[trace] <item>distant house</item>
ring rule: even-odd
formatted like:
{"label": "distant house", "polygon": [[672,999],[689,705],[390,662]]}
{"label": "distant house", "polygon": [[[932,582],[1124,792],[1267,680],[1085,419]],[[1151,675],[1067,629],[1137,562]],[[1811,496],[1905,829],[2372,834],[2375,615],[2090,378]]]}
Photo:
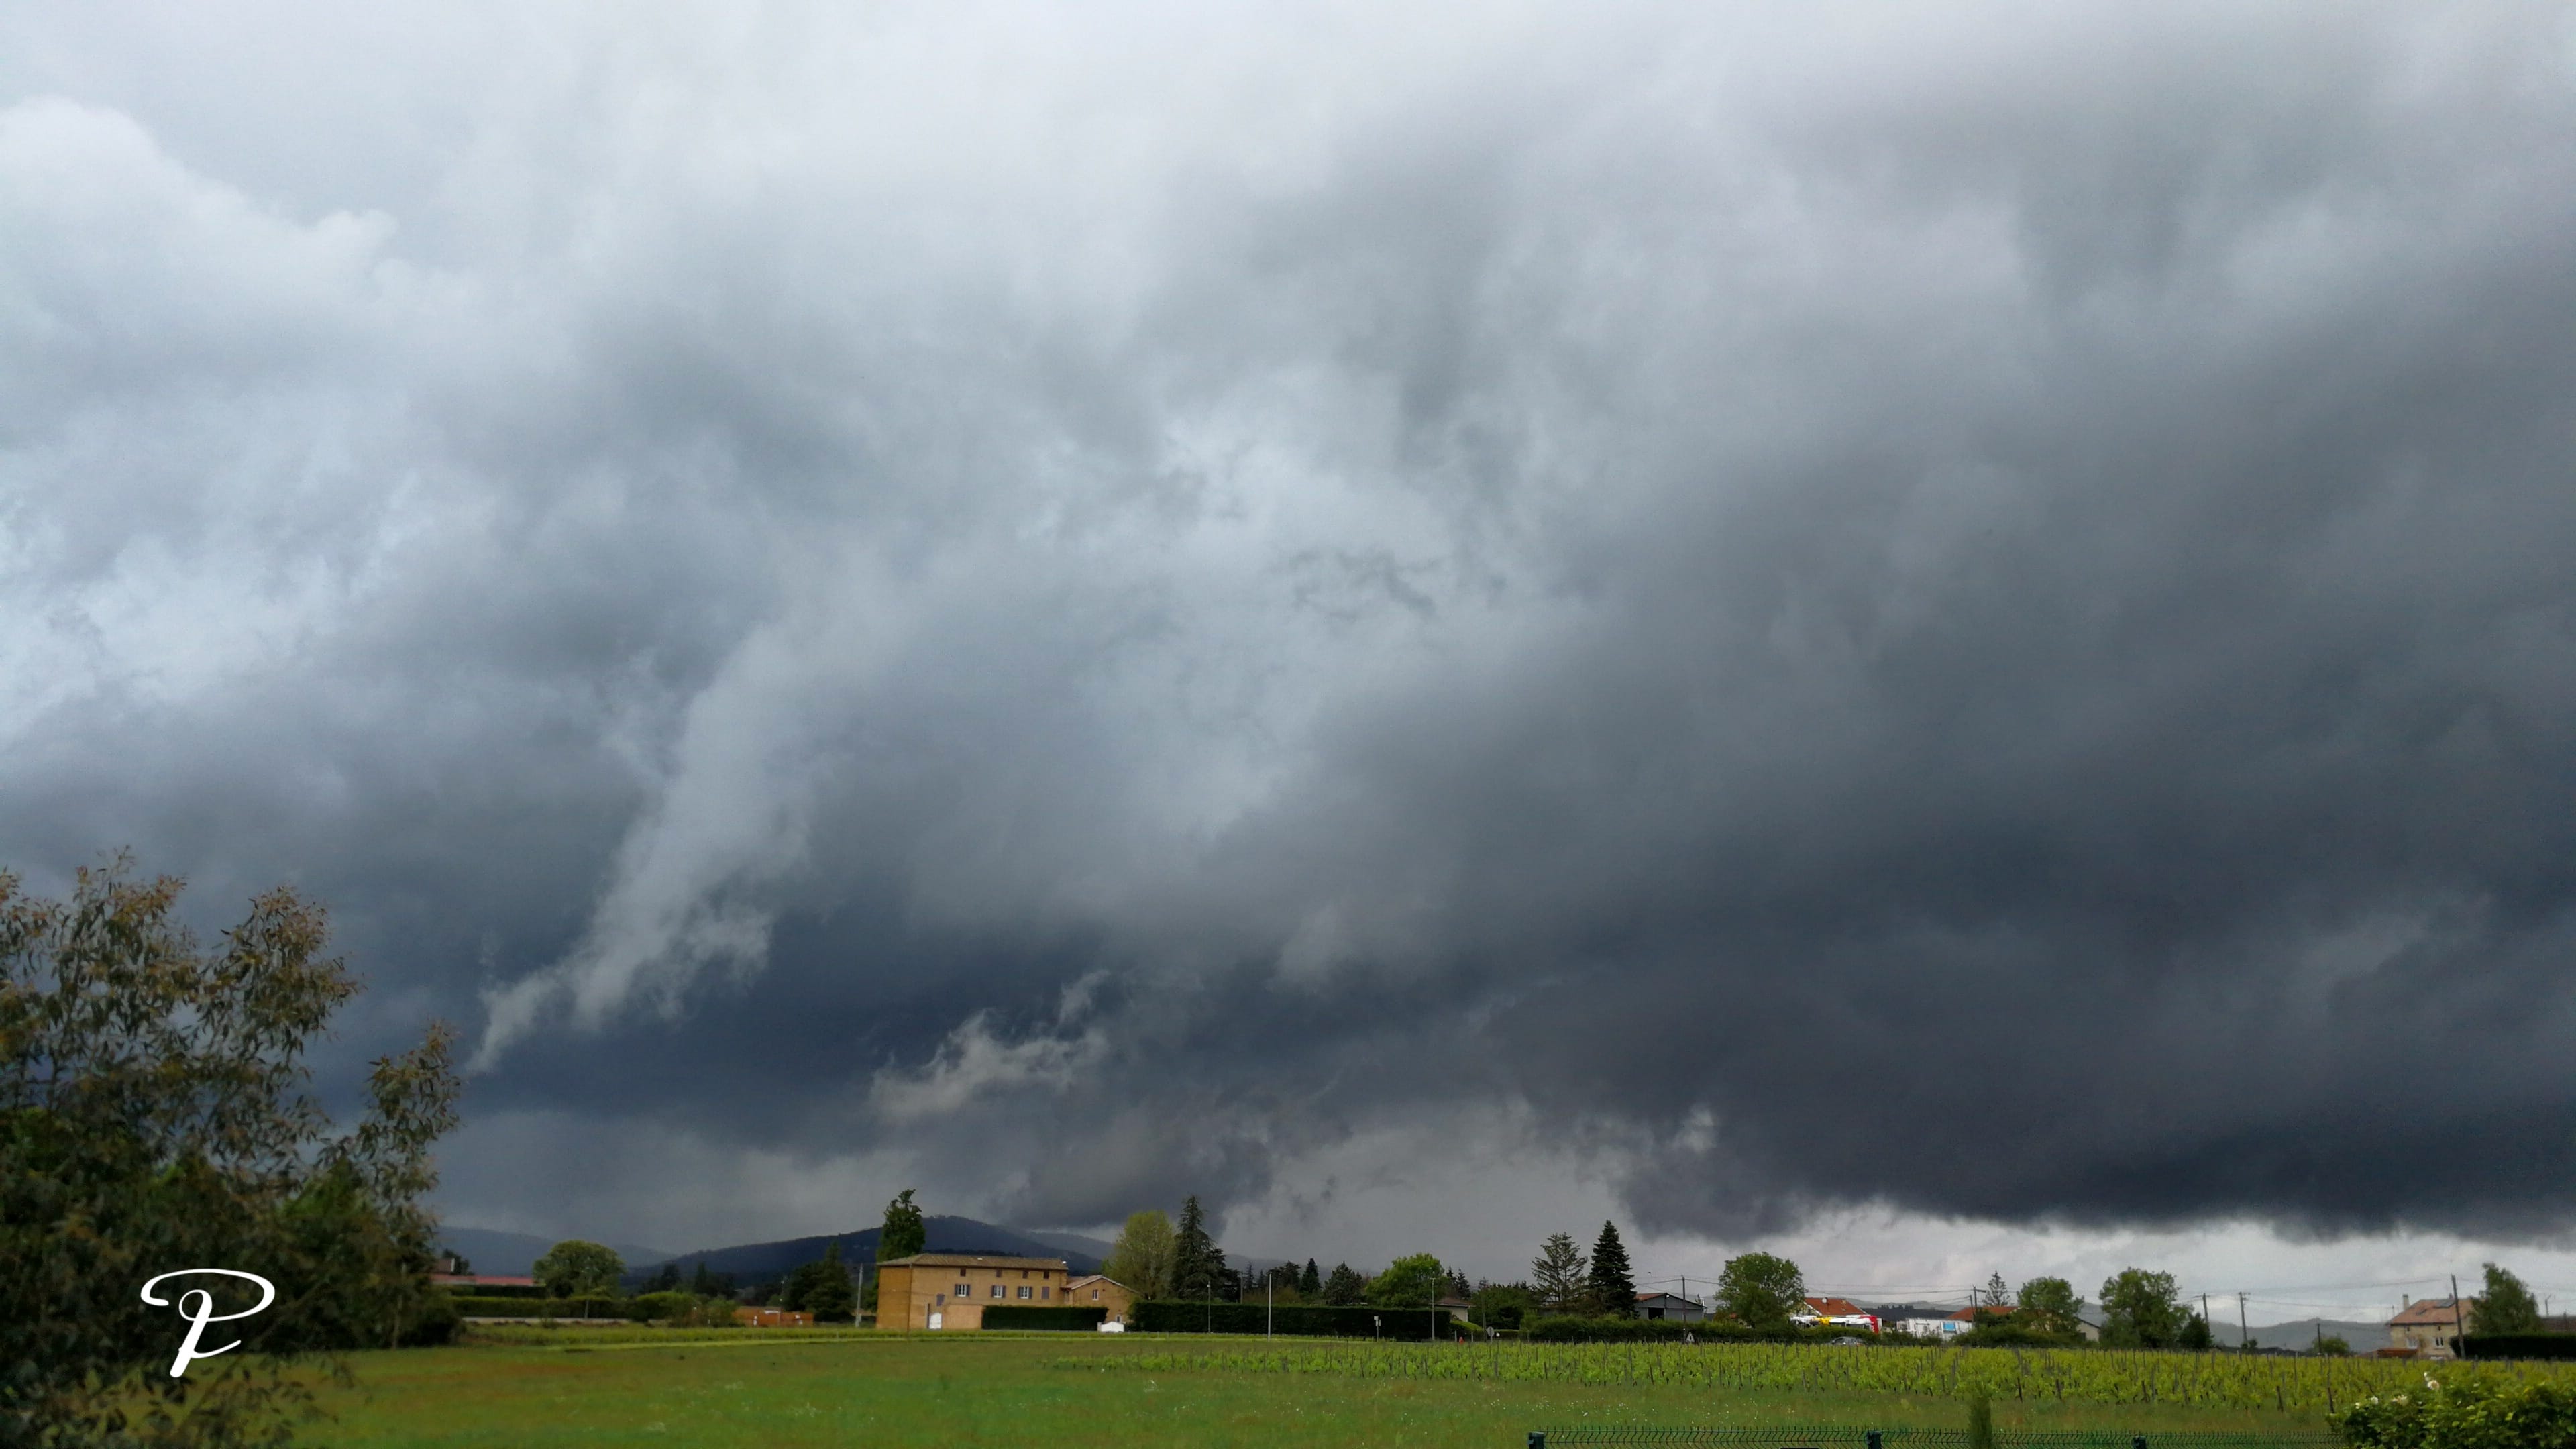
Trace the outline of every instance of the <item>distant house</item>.
{"label": "distant house", "polygon": [[1882,1321],[1879,1315],[1868,1312],[1847,1299],[1838,1297],[1807,1297],[1803,1301],[1801,1310],[1792,1314],[1792,1321],[1807,1326],[1822,1324],[1865,1329],[1873,1334],[1882,1331]]}
{"label": "distant house", "polygon": [[2470,1296],[2464,1300],[2428,1299],[2407,1303],[2388,1322],[2391,1348],[2411,1350],[2418,1356],[2436,1358],[2456,1357],[2455,1341],[2462,1330],[2463,1321],[2474,1322],[2478,1300]]}
{"label": "distant house", "polygon": [[811,1313],[806,1311],[790,1311],[776,1308],[746,1306],[735,1309],[736,1322],[741,1325],[757,1327],[811,1327],[814,1321]]}
{"label": "distant house", "polygon": [[1134,1298],[1133,1290],[1103,1274],[1091,1274],[1069,1280],[1062,1289],[1061,1303],[1077,1307],[1100,1307],[1106,1310],[1106,1321],[1125,1323],[1129,1321]]}
{"label": "distant house", "polygon": [[1642,1319],[1698,1322],[1707,1320],[1708,1312],[1697,1300],[1659,1291],[1639,1294],[1635,1300],[1634,1315]]}
{"label": "distant house", "polygon": [[1453,1324],[1464,1325],[1473,1320],[1473,1305],[1470,1300],[1454,1296],[1441,1296],[1435,1300],[1434,1306],[1436,1310],[1447,1312]]}

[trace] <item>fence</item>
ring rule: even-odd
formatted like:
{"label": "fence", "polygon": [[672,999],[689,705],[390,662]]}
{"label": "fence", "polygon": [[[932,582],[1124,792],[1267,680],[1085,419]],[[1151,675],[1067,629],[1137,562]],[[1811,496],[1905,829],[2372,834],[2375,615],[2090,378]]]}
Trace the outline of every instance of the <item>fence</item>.
{"label": "fence", "polygon": [[1528,1449],[1573,1449],[1577,1446],[1702,1446],[1706,1449],[2341,1449],[2342,1440],[2330,1434],[2268,1434],[2257,1432],[2199,1431],[2135,1434],[2103,1432],[1994,1429],[1982,1444],[1965,1429],[1867,1429],[1833,1426],[1746,1427],[1691,1427],[1635,1425],[1593,1425],[1529,1431]]}

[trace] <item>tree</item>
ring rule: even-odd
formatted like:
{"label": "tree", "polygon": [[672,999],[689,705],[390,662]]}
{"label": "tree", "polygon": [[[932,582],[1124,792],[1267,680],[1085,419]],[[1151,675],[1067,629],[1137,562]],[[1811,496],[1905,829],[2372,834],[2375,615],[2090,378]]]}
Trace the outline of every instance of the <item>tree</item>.
{"label": "tree", "polygon": [[1139,1301],[1171,1298],[1178,1241],[1168,1217],[1156,1208],[1131,1214],[1101,1271],[1108,1277],[1130,1289]]}
{"label": "tree", "polygon": [[914,1256],[924,1251],[926,1244],[926,1223],[921,1209],[914,1202],[914,1189],[906,1188],[886,1205],[876,1256],[878,1263]]}
{"label": "tree", "polygon": [[[427,1147],[456,1123],[451,1032],[434,1022],[418,1047],[373,1062],[356,1127],[340,1135],[308,1090],[307,1048],[361,988],[342,959],[326,956],[327,915],[287,888],[256,896],[246,917],[211,949],[173,918],[183,884],[168,877],[137,883],[129,856],[78,873],[67,902],[23,896],[16,876],[0,871],[0,1304],[0,1443],[40,1446],[124,1442],[179,1446],[280,1443],[308,1394],[312,1371],[296,1355],[435,1337],[454,1324],[452,1304],[428,1283],[437,1223],[421,1201],[435,1182]],[[257,1272],[278,1286],[269,1310],[210,1329],[205,1346],[238,1339],[243,1350],[171,1377],[177,1310],[140,1302],[139,1286],[158,1273],[203,1265]],[[161,1285],[165,1299],[203,1288],[219,1313],[250,1309],[259,1299],[238,1280],[191,1278]]]}
{"label": "tree", "polygon": [[1982,1294],[1978,1318],[1982,1321],[1989,1319],[2000,1320],[2014,1312],[2013,1297],[1999,1271],[1991,1274]]}
{"label": "tree", "polygon": [[1538,1299],[1531,1286],[1523,1283],[1505,1284],[1484,1283],[1478,1286],[1470,1296],[1476,1323],[1492,1327],[1519,1328],[1538,1308]]}
{"label": "tree", "polygon": [[731,1296],[735,1286],[730,1275],[716,1273],[711,1270],[705,1260],[701,1259],[696,1265],[690,1284],[690,1292],[701,1297]]}
{"label": "tree", "polygon": [[675,1291],[681,1288],[681,1279],[676,1261],[664,1263],[651,1275],[646,1278],[639,1289],[639,1294]]}
{"label": "tree", "polygon": [[804,1296],[804,1308],[812,1313],[816,1322],[848,1323],[856,1317],[857,1295],[848,1270],[842,1259],[839,1242],[835,1241],[827,1245],[824,1259],[809,1266],[812,1270]]}
{"label": "tree", "polygon": [[564,1240],[557,1243],[532,1266],[532,1275],[551,1297],[564,1299],[613,1296],[624,1270],[622,1259],[609,1247],[584,1240]]}
{"label": "tree", "polygon": [[2016,1316],[2029,1327],[2039,1332],[2055,1335],[2075,1334],[2081,1331],[2077,1315],[2079,1302],[2070,1283],[2063,1278],[2041,1277],[2026,1281],[2021,1287]]}
{"label": "tree", "polygon": [[2100,1293],[2104,1318],[2102,1341],[2106,1347],[2158,1348],[2179,1346],[2189,1317],[2179,1302],[2174,1275],[2131,1267],[2105,1280]]}
{"label": "tree", "polygon": [[1636,1289],[1630,1263],[1614,1224],[1606,1219],[1590,1256],[1584,1295],[1588,1307],[1595,1313],[1625,1317],[1634,1314]]}
{"label": "tree", "polygon": [[1326,1303],[1335,1306],[1354,1306],[1364,1302],[1368,1280],[1346,1263],[1339,1263],[1325,1281],[1323,1288],[1323,1296]]}
{"label": "tree", "polygon": [[1793,1261],[1758,1251],[1731,1259],[1722,1267],[1716,1297],[1721,1308],[1748,1326],[1767,1332],[1786,1329],[1792,1316],[1803,1308],[1805,1289],[1801,1271]]}
{"label": "tree", "polygon": [[1299,1293],[1309,1300],[1322,1297],[1323,1283],[1316,1261],[1311,1258],[1305,1264],[1297,1284]]}
{"label": "tree", "polygon": [[1368,1283],[1365,1297],[1370,1305],[1380,1307],[1424,1307],[1433,1305],[1446,1284],[1446,1275],[1437,1257],[1426,1253],[1399,1258],[1386,1270]]}
{"label": "tree", "polygon": [[1175,1297],[1191,1301],[1209,1301],[1223,1295],[1226,1269],[1223,1251],[1214,1241],[1206,1225],[1204,1212],[1195,1194],[1185,1199],[1181,1221],[1176,1235],[1171,1286]]}
{"label": "tree", "polygon": [[2542,1327],[2539,1305],[2528,1287],[2511,1271],[2491,1262],[2484,1265],[2484,1281],[2482,1291],[2469,1315],[2469,1331],[2481,1335],[2523,1334],[2540,1332]]}
{"label": "tree", "polygon": [[2188,1352],[2210,1352],[2214,1346],[2214,1336],[2208,1321],[2199,1312],[2188,1312],[2173,1346]]}
{"label": "tree", "polygon": [[2350,1356],[2352,1351],[2349,1342],[2341,1336],[2328,1335],[2318,1337],[2315,1341],[2314,1349],[2318,1354],[2331,1357],[2339,1357]]}
{"label": "tree", "polygon": [[1542,1252],[1532,1263],[1532,1287],[1541,1308],[1549,1314],[1572,1314],[1580,1311],[1583,1303],[1588,1266],[1584,1255],[1567,1232],[1551,1234],[1543,1243]]}

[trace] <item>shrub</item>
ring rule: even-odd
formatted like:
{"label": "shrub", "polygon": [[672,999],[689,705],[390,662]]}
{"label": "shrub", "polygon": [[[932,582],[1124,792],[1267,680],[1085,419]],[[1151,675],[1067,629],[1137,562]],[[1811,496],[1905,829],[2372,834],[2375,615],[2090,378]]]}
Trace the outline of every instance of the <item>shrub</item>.
{"label": "shrub", "polygon": [[1106,1319],[1106,1309],[1101,1307],[1037,1306],[1003,1306],[987,1307],[982,1313],[982,1328],[989,1329],[1079,1331],[1094,1331]]}
{"label": "shrub", "polygon": [[1695,1322],[1668,1319],[1652,1320],[1606,1316],[1554,1316],[1537,1319],[1525,1327],[1525,1336],[1532,1341],[1566,1343],[1601,1342],[1741,1343],[1758,1342],[1826,1343],[1852,1336],[1875,1342],[1864,1329],[1822,1324],[1809,1329],[1786,1326],[1766,1331],[1753,1329],[1729,1318]]}
{"label": "shrub", "polygon": [[1444,1324],[1435,1329],[1433,1318],[1448,1319],[1447,1310],[1296,1305],[1268,1309],[1260,1303],[1160,1301],[1135,1304],[1130,1327],[1147,1332],[1249,1334],[1275,1333],[1302,1336],[1376,1337],[1417,1341],[1446,1336],[1452,1331]]}
{"label": "shrub", "polygon": [[454,1299],[458,1314],[470,1317],[540,1317],[615,1321],[641,1317],[633,1310],[640,1300],[527,1298],[462,1295]]}
{"label": "shrub", "polygon": [[697,1305],[697,1296],[684,1291],[666,1290],[639,1295],[628,1301],[628,1316],[638,1321],[677,1321]]}
{"label": "shrub", "polygon": [[2516,1382],[2454,1377],[2447,1383],[2428,1372],[2423,1391],[2376,1395],[2350,1406],[2334,1417],[2335,1427],[2354,1449],[2560,1449],[2576,1441],[2576,1387],[2546,1380]]}

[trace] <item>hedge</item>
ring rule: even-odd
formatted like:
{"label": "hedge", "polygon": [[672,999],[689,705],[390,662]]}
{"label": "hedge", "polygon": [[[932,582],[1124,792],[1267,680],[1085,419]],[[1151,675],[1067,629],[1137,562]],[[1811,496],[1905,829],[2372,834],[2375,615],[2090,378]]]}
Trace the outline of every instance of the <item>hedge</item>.
{"label": "hedge", "polygon": [[1847,1336],[1876,1341],[1865,1330],[1836,1324],[1804,1329],[1794,1327],[1768,1332],[1752,1329],[1731,1320],[1691,1321],[1608,1316],[1550,1316],[1533,1321],[1524,1329],[1524,1337],[1534,1342],[1683,1342],[1686,1338],[1705,1343],[1728,1342],[1761,1342],[1828,1343]]}
{"label": "hedge", "polygon": [[2461,1336],[2457,1344],[2466,1358],[2478,1359],[2576,1359],[2576,1333],[2543,1332],[2522,1334],[2472,1334]]}
{"label": "hedge", "polygon": [[1267,1331],[1285,1335],[1399,1339],[1420,1341],[1447,1335],[1445,1323],[1435,1328],[1434,1320],[1448,1320],[1450,1310],[1292,1305],[1267,1308],[1261,1303],[1156,1301],[1134,1304],[1130,1327],[1146,1332],[1246,1334],[1259,1335]]}
{"label": "hedge", "polygon": [[467,1317],[546,1317],[618,1321],[635,1316],[635,1299],[545,1299],[484,1295],[459,1295],[454,1299],[458,1313]]}
{"label": "hedge", "polygon": [[983,1309],[982,1328],[989,1329],[1076,1331],[1095,1331],[1105,1319],[1107,1310],[1102,1307],[1076,1306],[1020,1306],[996,1305]]}
{"label": "hedge", "polygon": [[464,1296],[491,1297],[542,1298],[550,1296],[544,1286],[532,1283],[523,1285],[505,1284],[458,1284],[450,1286],[449,1291]]}

